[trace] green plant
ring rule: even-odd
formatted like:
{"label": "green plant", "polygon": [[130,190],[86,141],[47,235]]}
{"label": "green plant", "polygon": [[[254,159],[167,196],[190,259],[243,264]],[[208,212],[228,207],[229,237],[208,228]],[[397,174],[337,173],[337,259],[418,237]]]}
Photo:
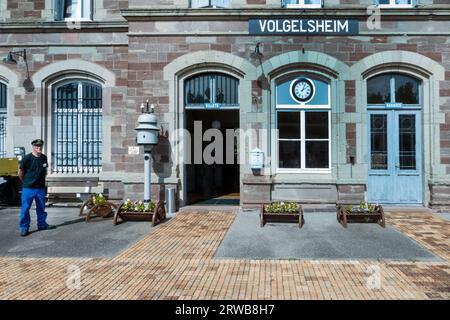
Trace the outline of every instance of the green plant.
{"label": "green plant", "polygon": [[128,199],[123,203],[122,208],[122,210],[126,212],[138,212],[143,213],[148,212],[152,212],[154,211],[156,206],[154,202],[150,201],[147,205],[142,201],[133,201],[129,199]]}
{"label": "green plant", "polygon": [[125,211],[131,211],[133,207],[133,203],[129,198],[123,203],[122,208]]}
{"label": "green plant", "polygon": [[280,213],[282,208],[281,203],[279,202],[274,202],[272,205],[272,212],[275,213]]}
{"label": "green plant", "polygon": [[359,210],[360,212],[364,212],[365,208],[366,210],[367,203],[364,201],[360,201],[359,206]]}
{"label": "green plant", "polygon": [[369,213],[371,214],[375,213],[376,207],[374,204],[367,204],[367,208]]}
{"label": "green plant", "polygon": [[294,213],[298,212],[298,206],[296,202],[290,202],[286,204],[286,209],[285,211],[289,213]]}
{"label": "green plant", "polygon": [[92,197],[92,201],[94,205],[104,205],[106,203],[106,199],[101,193],[99,194],[93,194]]}
{"label": "green plant", "polygon": [[276,201],[278,202],[273,202],[264,206],[264,211],[267,213],[294,213],[298,212],[298,206],[296,202],[282,202]]}
{"label": "green plant", "polygon": [[147,204],[147,206],[145,211],[153,212],[155,208],[155,203],[151,201]]}
{"label": "green plant", "polygon": [[133,211],[138,212],[144,212],[145,210],[145,206],[143,202],[141,201],[136,201],[134,204]]}
{"label": "green plant", "polygon": [[351,205],[347,205],[349,206],[346,206],[344,210],[345,210],[345,213],[350,214],[353,212],[353,207]]}

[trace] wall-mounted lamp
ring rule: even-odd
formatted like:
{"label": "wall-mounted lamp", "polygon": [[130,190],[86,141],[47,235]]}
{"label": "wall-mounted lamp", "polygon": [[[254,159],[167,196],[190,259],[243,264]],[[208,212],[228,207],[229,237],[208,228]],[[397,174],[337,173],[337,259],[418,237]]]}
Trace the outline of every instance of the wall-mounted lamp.
{"label": "wall-mounted lamp", "polygon": [[263,54],[261,51],[261,47],[260,49],[261,44],[262,43],[258,42],[255,47],[254,51],[249,55],[253,58],[254,58],[258,59],[261,66],[261,69],[262,73],[258,79],[257,81],[262,89],[271,91],[270,90],[270,85],[264,71],[262,61]]}
{"label": "wall-mounted lamp", "polygon": [[13,58],[15,57],[14,56],[22,57],[26,65],[27,74],[27,78],[24,80],[23,85],[26,91],[31,92],[35,91],[34,90],[34,85],[29,75],[29,70],[28,66],[27,59],[26,49],[24,49],[20,51],[10,51],[7,56],[7,57],[3,59],[4,64],[9,64],[14,65],[12,64],[17,64],[17,60]]}
{"label": "wall-mounted lamp", "polygon": [[260,60],[263,56],[263,55],[260,48],[261,43],[259,42],[258,42],[255,47],[254,52],[251,53],[251,57],[254,58],[256,58]]}
{"label": "wall-mounted lamp", "polygon": [[17,64],[17,62],[14,58],[13,56],[15,55],[23,58],[25,62],[27,62],[26,55],[26,51],[25,49],[23,50],[14,52],[12,51],[9,52],[6,58],[3,59],[3,62],[7,64]]}

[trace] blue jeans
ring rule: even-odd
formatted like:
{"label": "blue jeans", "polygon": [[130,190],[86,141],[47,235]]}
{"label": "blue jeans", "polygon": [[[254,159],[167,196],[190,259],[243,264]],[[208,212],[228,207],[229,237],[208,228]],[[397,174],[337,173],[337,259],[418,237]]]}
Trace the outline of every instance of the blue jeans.
{"label": "blue jeans", "polygon": [[23,188],[22,192],[22,196],[21,200],[22,204],[20,219],[19,223],[19,227],[21,231],[28,231],[30,226],[30,215],[29,211],[31,206],[34,199],[36,204],[37,220],[37,225],[38,229],[47,227],[48,225],[46,222],[47,214],[45,210],[45,188]]}

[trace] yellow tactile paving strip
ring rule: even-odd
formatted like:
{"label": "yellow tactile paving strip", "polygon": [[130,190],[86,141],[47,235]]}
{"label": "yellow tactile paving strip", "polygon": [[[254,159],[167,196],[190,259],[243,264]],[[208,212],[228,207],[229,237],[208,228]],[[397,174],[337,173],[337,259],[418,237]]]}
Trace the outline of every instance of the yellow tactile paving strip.
{"label": "yellow tactile paving strip", "polygon": [[[39,259],[0,258],[0,299],[450,299],[450,223],[432,214],[388,213],[388,222],[446,260],[440,263],[389,262],[363,261],[306,261],[284,260],[215,260],[213,255],[235,217],[234,213],[214,212],[205,213],[183,212],[170,221],[162,224],[154,231],[113,259],[98,258],[94,259],[49,258]],[[80,269],[80,286],[73,286],[73,273],[68,272],[70,265]],[[374,270],[379,277],[374,279]]]}

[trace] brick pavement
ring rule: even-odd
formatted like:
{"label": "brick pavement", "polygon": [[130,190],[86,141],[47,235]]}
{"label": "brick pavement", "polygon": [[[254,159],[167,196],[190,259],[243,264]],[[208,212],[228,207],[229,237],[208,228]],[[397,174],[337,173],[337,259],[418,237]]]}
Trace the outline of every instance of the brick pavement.
{"label": "brick pavement", "polygon": [[[0,258],[0,299],[450,299],[450,222],[430,213],[387,213],[387,222],[443,258],[445,262],[435,263],[357,261],[241,260],[214,260],[213,255],[234,219],[235,214],[223,212],[182,212],[170,221],[162,224],[150,234],[112,259],[98,258]],[[81,273],[80,287],[73,287],[72,274],[67,270],[71,266],[77,266]],[[373,271],[379,271],[381,286],[371,290],[368,279]]]}

